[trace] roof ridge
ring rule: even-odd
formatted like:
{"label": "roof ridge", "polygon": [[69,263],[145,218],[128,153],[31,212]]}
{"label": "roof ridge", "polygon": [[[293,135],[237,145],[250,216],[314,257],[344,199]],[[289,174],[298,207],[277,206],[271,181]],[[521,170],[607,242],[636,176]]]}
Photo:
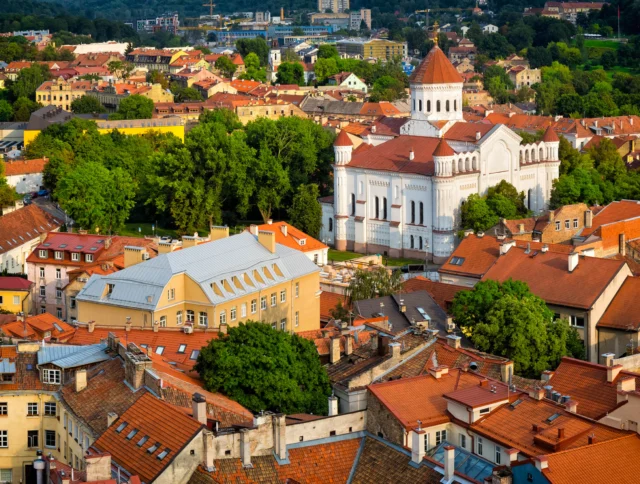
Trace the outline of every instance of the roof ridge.
{"label": "roof ridge", "polygon": [[628,434],[602,441],[596,441],[595,443],[583,445],[579,447],[564,450],[548,454],[550,456],[555,456],[572,452],[579,451],[592,448],[606,444],[619,441],[625,439],[636,438],[640,438],[637,434]]}

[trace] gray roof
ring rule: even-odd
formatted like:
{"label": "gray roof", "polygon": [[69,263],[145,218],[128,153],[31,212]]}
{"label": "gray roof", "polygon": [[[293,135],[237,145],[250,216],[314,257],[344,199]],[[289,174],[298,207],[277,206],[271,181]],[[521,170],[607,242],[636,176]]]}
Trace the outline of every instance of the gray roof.
{"label": "gray roof", "polygon": [[364,104],[361,102],[354,102],[332,101],[319,98],[312,98],[308,97],[302,102],[300,106],[302,110],[308,113],[312,113],[337,114],[359,116]]}
{"label": "gray roof", "polygon": [[[95,302],[117,306],[150,310],[156,308],[167,284],[173,276],[183,273],[199,285],[211,303],[215,304],[241,297],[246,294],[315,272],[319,272],[319,268],[302,252],[276,243],[276,253],[272,253],[261,244],[254,235],[247,231],[237,235],[166,254],[160,254],[154,258],[107,276],[93,275],[77,296],[76,300]],[[110,296],[104,296],[107,284],[113,285]],[[233,290],[228,291],[223,286],[226,281]],[[254,276],[254,270],[260,274],[262,282]],[[273,268],[275,264],[282,275],[278,275]],[[273,278],[265,276],[266,269]],[[250,281],[252,285],[245,283],[245,277]],[[230,281],[234,276],[238,279],[234,282]]]}
{"label": "gray roof", "polygon": [[62,346],[44,346],[37,352],[38,365],[48,364],[52,364],[61,368],[72,368],[108,360],[110,358],[106,353],[107,345],[103,343],[83,346]]}
{"label": "gray roof", "polygon": [[7,358],[0,360],[0,373],[4,374],[15,373],[16,373],[16,366],[14,362],[12,362]]}

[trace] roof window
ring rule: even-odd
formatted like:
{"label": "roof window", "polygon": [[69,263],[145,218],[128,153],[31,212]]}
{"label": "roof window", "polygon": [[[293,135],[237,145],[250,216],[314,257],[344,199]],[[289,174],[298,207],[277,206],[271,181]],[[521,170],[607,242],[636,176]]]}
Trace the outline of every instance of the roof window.
{"label": "roof window", "polygon": [[153,454],[161,445],[161,443],[159,442],[157,442],[151,446],[147,451],[148,453]]}
{"label": "roof window", "polygon": [[139,430],[134,428],[134,429],[130,431],[126,438],[127,440],[131,440],[139,431]]}
{"label": "roof window", "polygon": [[522,399],[518,399],[509,405],[510,409],[515,409],[521,402],[522,404]]}
{"label": "roof window", "polygon": [[451,265],[455,265],[460,266],[464,263],[465,259],[466,258],[457,257],[453,257],[450,262]]}
{"label": "roof window", "polygon": [[162,460],[169,454],[171,450],[169,448],[165,448],[157,457],[158,460]]}
{"label": "roof window", "polygon": [[190,360],[196,360],[200,352],[199,350],[193,350],[191,353]]}
{"label": "roof window", "polygon": [[121,433],[128,424],[127,422],[123,422],[117,427],[116,431],[117,433]]}
{"label": "roof window", "polygon": [[181,354],[185,353],[187,345],[185,344],[180,344],[179,348],[178,349],[178,353],[182,353]]}
{"label": "roof window", "polygon": [[141,447],[148,441],[149,437],[150,436],[146,435],[143,438],[138,441],[137,446],[140,447]]}
{"label": "roof window", "polygon": [[165,347],[163,346],[158,346],[155,351],[156,354],[161,355],[162,355],[165,349]]}
{"label": "roof window", "polygon": [[545,422],[549,424],[551,423],[559,417],[562,414],[556,413],[554,414],[545,420]]}

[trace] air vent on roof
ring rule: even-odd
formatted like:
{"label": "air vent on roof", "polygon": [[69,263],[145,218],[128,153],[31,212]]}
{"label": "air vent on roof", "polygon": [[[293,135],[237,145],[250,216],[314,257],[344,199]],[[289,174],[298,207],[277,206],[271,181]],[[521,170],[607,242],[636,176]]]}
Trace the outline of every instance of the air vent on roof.
{"label": "air vent on roof", "polygon": [[469,368],[474,371],[478,370],[478,364],[476,362],[472,362],[469,364]]}
{"label": "air vent on roof", "polygon": [[522,404],[522,399],[517,399],[517,400],[510,404],[510,408],[513,409],[515,409],[521,402]]}

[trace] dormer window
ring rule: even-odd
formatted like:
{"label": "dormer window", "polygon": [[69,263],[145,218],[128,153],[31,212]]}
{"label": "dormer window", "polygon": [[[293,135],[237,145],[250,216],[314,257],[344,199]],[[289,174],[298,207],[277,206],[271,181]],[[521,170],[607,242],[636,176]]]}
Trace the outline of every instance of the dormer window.
{"label": "dormer window", "polygon": [[306,245],[306,239],[300,239],[299,241],[299,245],[302,246]]}
{"label": "dormer window", "polygon": [[78,253],[71,253],[71,260],[74,261],[80,261],[80,254]]}
{"label": "dormer window", "polygon": [[85,257],[85,262],[89,262],[87,263],[93,262],[93,254],[86,254]]}
{"label": "dormer window", "polygon": [[115,284],[107,284],[107,291],[106,295],[109,296],[111,295],[114,289]]}
{"label": "dormer window", "polygon": [[63,258],[63,252],[61,251],[54,251],[54,258],[57,260],[62,260]]}
{"label": "dormer window", "polygon": [[41,258],[46,259],[48,251],[46,250],[39,250],[39,258]]}

